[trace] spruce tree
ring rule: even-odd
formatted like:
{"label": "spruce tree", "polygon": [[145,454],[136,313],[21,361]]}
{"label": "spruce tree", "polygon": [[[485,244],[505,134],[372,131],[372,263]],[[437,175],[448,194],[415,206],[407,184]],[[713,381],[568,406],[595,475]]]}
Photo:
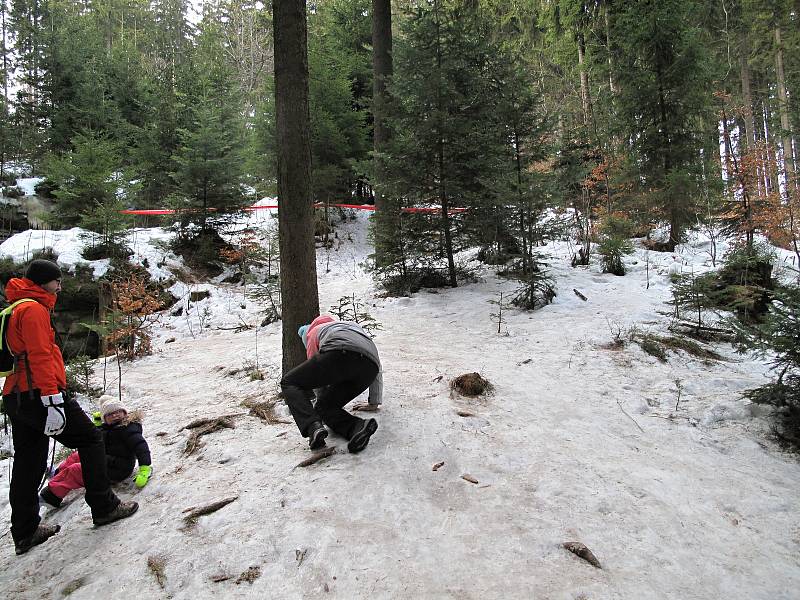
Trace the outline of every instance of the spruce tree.
{"label": "spruce tree", "polygon": [[181,199],[176,205],[199,213],[198,222],[202,231],[214,229],[226,223],[234,214],[242,209],[246,200],[241,188],[241,152],[245,138],[231,71],[222,59],[223,50],[220,45],[219,25],[211,15],[201,23],[197,54],[193,65],[195,80],[187,108],[191,113],[191,120],[187,126],[178,130],[179,146],[172,159],[176,167],[172,176]]}
{"label": "spruce tree", "polygon": [[645,191],[653,201],[653,208],[659,210],[669,224],[668,250],[680,242],[684,231],[692,219],[699,194],[703,163],[698,157],[704,144],[702,127],[716,126],[714,121],[705,118],[711,109],[709,60],[705,49],[703,33],[695,17],[702,7],[694,1],[670,0],[654,3],[648,0],[634,0],[619,6],[614,23],[614,38],[619,46],[617,80],[619,84],[619,113],[628,128],[626,138],[630,139]]}
{"label": "spruce tree", "polygon": [[[463,219],[450,213],[450,207],[470,207],[482,214],[496,204],[494,180],[508,142],[498,122],[495,109],[499,92],[499,82],[492,76],[497,48],[492,42],[489,28],[474,10],[453,3],[436,0],[429,5],[418,6],[404,23],[403,35],[395,45],[394,61],[395,71],[391,92],[394,99],[393,138],[387,164],[391,195],[411,204],[439,204],[438,215],[402,217],[393,234],[390,227],[377,231],[390,238],[375,241],[386,245],[387,255],[394,259],[394,265],[383,270],[388,274],[406,274],[409,270],[436,269],[445,261],[448,285],[457,286],[457,276],[454,255],[463,243]],[[414,234],[414,244],[402,238]]]}
{"label": "spruce tree", "polygon": [[120,159],[118,145],[106,135],[87,130],[76,134],[71,141],[72,149],[68,152],[61,155],[51,155],[45,164],[44,171],[47,178],[55,183],[57,187],[54,193],[57,200],[57,206],[54,216],[59,224],[66,227],[79,225],[84,214],[91,213],[94,209],[116,201],[119,189],[126,190],[132,175],[120,172]]}

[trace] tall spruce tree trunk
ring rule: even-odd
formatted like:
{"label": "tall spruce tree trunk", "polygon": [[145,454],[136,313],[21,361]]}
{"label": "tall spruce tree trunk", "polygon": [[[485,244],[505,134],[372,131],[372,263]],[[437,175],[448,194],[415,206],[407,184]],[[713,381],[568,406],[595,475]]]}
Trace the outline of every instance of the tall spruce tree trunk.
{"label": "tall spruce tree trunk", "polygon": [[583,123],[585,127],[589,127],[592,122],[592,109],[589,86],[588,76],[588,72],[585,65],[585,42],[583,32],[579,32],[576,34],[578,50],[578,57],[580,76],[580,85],[583,116]]}
{"label": "tall spruce tree trunk", "polygon": [[724,164],[727,180],[731,181],[733,177],[732,166],[732,155],[733,149],[730,134],[730,127],[727,118],[722,119],[724,150],[725,155],[724,160]]}
{"label": "tall spruce tree trunk", "polygon": [[[655,66],[658,82],[658,98],[661,123],[663,174],[664,186],[673,167],[672,163],[670,143],[667,120],[667,110],[665,92],[662,83],[663,71],[660,63]],[[665,212],[669,215],[670,227],[668,246],[668,251],[672,252],[680,240],[682,232],[682,225],[676,199],[672,190],[667,190],[666,199],[667,204]]]}
{"label": "tall spruce tree trunk", "polygon": [[523,187],[522,176],[522,164],[520,144],[520,138],[516,124],[515,124],[512,131],[514,152],[514,162],[517,185],[517,203],[519,207],[519,217],[520,235],[522,243],[522,272],[527,275],[529,271],[529,249],[526,225],[523,205],[527,204],[524,200],[522,191]]}
{"label": "tall spruce tree trunk", "polygon": [[[740,61],[740,73],[742,93],[744,130],[745,134],[744,138],[740,137],[740,142],[741,148],[740,155],[744,156],[745,152],[755,150],[756,139],[755,134],[755,126],[753,108],[753,100],[749,62],[749,54],[750,50],[749,41],[746,32],[742,32],[739,43]],[[764,185],[762,179],[763,176],[761,167],[757,167],[758,175],[756,179],[758,183],[757,193],[759,198],[763,198],[765,195]]]}
{"label": "tall spruce tree trunk", "polygon": [[399,203],[386,199],[384,186],[386,174],[383,156],[387,150],[390,137],[388,122],[389,94],[387,88],[387,81],[393,73],[391,16],[391,0],[372,0],[373,82],[373,101],[372,105],[374,126],[373,137],[375,180],[373,184],[376,213],[374,218],[375,230],[375,257],[377,267],[387,266],[398,260],[398,246],[402,244],[402,240],[399,236],[401,214]]}
{"label": "tall spruce tree trunk", "polygon": [[374,145],[376,178],[375,187],[375,205],[376,211],[380,211],[384,208],[383,181],[383,167],[381,156],[386,149],[389,138],[389,131],[387,124],[388,93],[386,87],[387,79],[391,77],[393,70],[392,55],[391,0],[372,0],[373,90]]}
{"label": "tall spruce tree trunk", "polygon": [[441,210],[442,226],[451,287],[457,287],[457,280],[454,261],[449,218],[449,209],[446,183],[447,179],[445,161],[444,118],[444,94],[442,76],[441,32],[439,18],[439,5],[437,1],[434,6],[436,18],[436,54],[438,79],[437,88],[438,129],[437,148],[437,157],[439,177],[438,188]]}
{"label": "tall spruce tree trunk", "polygon": [[765,96],[761,98],[762,114],[762,122],[763,132],[762,137],[764,145],[764,164],[766,185],[766,189],[768,194],[779,192],[779,168],[777,165],[776,146],[774,142],[773,133],[770,127],[772,120],[772,114],[769,97]]}
{"label": "tall spruce tree trunk", "polygon": [[609,86],[612,96],[616,94],[616,87],[614,81],[614,67],[610,34],[610,23],[609,12],[611,9],[609,0],[605,0],[603,3],[603,12],[606,44]]}
{"label": "tall spruce tree trunk", "polygon": [[793,154],[792,134],[789,116],[788,98],[785,83],[785,78],[783,58],[783,50],[780,27],[776,26],[774,30],[776,49],[775,58],[778,99],[778,106],[780,118],[783,155],[783,164],[787,196],[790,187],[798,185],[795,179],[795,168]]}
{"label": "tall spruce tree trunk", "polygon": [[8,73],[8,49],[6,45],[7,36],[6,25],[6,0],[0,0],[0,14],[2,30],[2,38],[0,41],[2,51],[3,87],[3,126],[8,129],[2,135],[2,147],[0,150],[0,181],[4,179],[7,156],[7,148],[9,136],[8,131],[10,127],[9,118]]}
{"label": "tall spruce tree trunk", "polygon": [[282,311],[282,367],[284,373],[305,360],[305,350],[296,330],[319,314],[319,309],[310,179],[311,165],[306,10],[304,0],[276,0],[273,4],[273,18],[278,196],[279,200],[279,245],[280,251]]}

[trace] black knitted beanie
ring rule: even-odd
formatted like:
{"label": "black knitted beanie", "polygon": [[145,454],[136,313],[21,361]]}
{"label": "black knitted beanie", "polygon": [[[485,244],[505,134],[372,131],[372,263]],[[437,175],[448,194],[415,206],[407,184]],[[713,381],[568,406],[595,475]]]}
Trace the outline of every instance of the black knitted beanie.
{"label": "black knitted beanie", "polygon": [[31,262],[26,271],[25,277],[40,286],[62,277],[61,271],[57,264],[51,261],[42,259],[36,259]]}

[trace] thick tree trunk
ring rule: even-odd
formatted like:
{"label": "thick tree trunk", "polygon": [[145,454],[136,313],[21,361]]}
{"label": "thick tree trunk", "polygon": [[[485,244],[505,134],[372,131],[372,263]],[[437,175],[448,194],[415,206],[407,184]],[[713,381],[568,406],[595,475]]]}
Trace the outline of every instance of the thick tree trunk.
{"label": "thick tree trunk", "polygon": [[[656,74],[658,82],[658,99],[661,124],[663,173],[663,180],[665,186],[673,166],[668,128],[666,93],[662,84],[663,78],[662,65],[656,64]],[[682,236],[682,220],[678,206],[678,202],[672,190],[668,190],[666,197],[666,211],[669,216],[670,224],[670,229],[668,245],[668,251],[672,252]]]}
{"label": "thick tree trunk", "polygon": [[441,72],[442,66],[440,27],[438,19],[438,4],[436,4],[436,56],[439,79],[437,90],[438,123],[437,158],[439,179],[438,190],[441,209],[442,227],[451,287],[457,287],[457,280],[455,268],[449,218],[449,209],[446,182],[447,178],[445,162],[444,118],[443,97],[445,92],[442,88]]}
{"label": "thick tree trunk", "polygon": [[375,187],[375,208],[377,212],[384,208],[383,189],[383,167],[381,156],[386,149],[389,138],[389,131],[387,125],[387,115],[388,95],[386,87],[387,79],[391,77],[393,70],[392,55],[391,0],[372,0],[373,88],[374,145],[376,178]]}
{"label": "thick tree trunk", "polygon": [[793,154],[792,134],[789,116],[788,98],[785,83],[785,77],[783,59],[783,50],[780,27],[776,26],[774,30],[776,49],[775,59],[778,96],[778,105],[780,117],[783,155],[783,164],[787,195],[790,187],[797,187],[797,182],[795,178],[795,168]]}
{"label": "thick tree trunk", "polygon": [[374,219],[375,233],[375,257],[377,266],[386,266],[397,260],[399,235],[400,207],[398,203],[388,200],[385,195],[384,186],[386,175],[383,157],[386,151],[390,137],[390,131],[387,124],[389,97],[387,82],[393,73],[392,53],[391,0],[372,0],[373,86],[373,95],[372,110],[373,114],[374,168],[375,175],[373,185],[376,214]]}
{"label": "thick tree trunk", "polygon": [[308,323],[319,314],[319,309],[310,179],[311,167],[306,10],[304,0],[276,0],[273,4],[273,29],[275,52],[275,89],[278,193],[279,201],[279,235],[282,307],[282,367],[284,373],[305,360],[305,353],[300,337],[296,334],[299,326]]}

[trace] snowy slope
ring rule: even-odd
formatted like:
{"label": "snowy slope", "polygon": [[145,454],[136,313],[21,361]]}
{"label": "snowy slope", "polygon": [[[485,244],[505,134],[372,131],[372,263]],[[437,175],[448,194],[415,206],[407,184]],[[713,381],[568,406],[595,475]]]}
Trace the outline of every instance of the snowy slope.
{"label": "snowy slope", "polygon": [[[644,252],[630,258],[631,273],[622,278],[568,266],[568,247],[551,245],[559,292],[554,304],[534,313],[509,312],[501,335],[489,317],[495,292],[514,288],[485,269],[482,282],[402,298],[381,298],[360,265],[368,254],[365,217],[343,226],[353,234],[336,252],[317,251],[322,308],[353,292],[383,326],[376,339],[385,369],[385,403],[377,417],[380,428],[363,454],[347,455],[344,440],[329,437],[339,453],[308,468],[292,468],[310,453],[293,424],[265,425],[239,405],[244,399],[268,399],[276,392],[280,366],[280,324],[238,333],[226,328],[237,322],[259,323],[258,307],[236,287],[205,285],[213,294],[177,318],[166,315],[158,327],[155,355],[124,365],[123,394],[130,407],[143,409],[145,433],[153,453],[155,476],[141,492],[128,483],[117,487],[122,498],[135,498],[142,508],[133,518],[95,531],[82,498],[73,492],[65,509],[42,511],[63,530],[46,544],[16,558],[8,535],[0,546],[0,587],[9,598],[60,597],[66,586],[77,587],[69,598],[507,598],[565,599],[588,598],[794,598],[800,585],[799,464],[768,441],[769,422],[738,395],[765,380],[765,364],[716,347],[729,360],[707,364],[682,353],[661,364],[632,344],[620,352],[603,349],[615,328],[664,331],[670,255],[650,254],[650,288],[646,290]],[[195,418],[234,414],[235,427],[204,436],[205,445],[195,456],[182,455],[188,433],[180,429]],[[454,376],[476,370],[495,385],[494,394],[472,401],[452,395],[447,384]],[[183,530],[182,510],[235,494],[239,499]],[[585,542],[605,567],[600,571],[561,548],[562,542]],[[7,463],[1,463],[2,531],[8,526]],[[257,360],[267,379],[258,382],[231,372]],[[166,578],[163,590],[147,567],[148,556],[164,560]],[[703,252],[687,248],[679,255],[688,267],[702,268]],[[252,566],[261,572],[252,582],[236,580]],[[116,366],[108,365],[109,389],[114,390]],[[571,291],[575,287],[589,298],[585,303]],[[676,411],[677,379],[683,391]],[[477,485],[460,478],[470,473]]]}

